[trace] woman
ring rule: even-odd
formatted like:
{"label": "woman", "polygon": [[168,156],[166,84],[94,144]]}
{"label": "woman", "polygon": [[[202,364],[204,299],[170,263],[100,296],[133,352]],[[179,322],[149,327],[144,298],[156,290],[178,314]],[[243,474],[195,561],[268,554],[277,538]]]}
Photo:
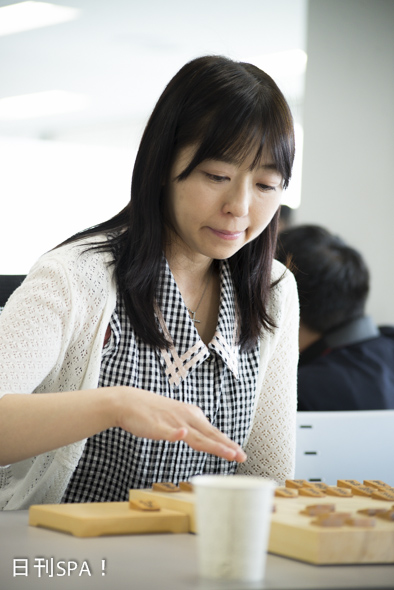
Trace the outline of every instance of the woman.
{"label": "woman", "polygon": [[287,103],[272,79],[253,65],[209,55],[187,63],[168,84],[148,121],[134,167],[129,205],[112,219],[77,235],[41,258],[0,314],[0,462],[2,466],[0,504],[3,509],[25,508],[34,503],[126,500],[129,488],[149,487],[154,481],[184,481],[198,473],[253,473],[283,481],[294,473],[298,307],[295,283],[291,274],[273,260],[281,195],[290,179],[294,153],[293,123]]}

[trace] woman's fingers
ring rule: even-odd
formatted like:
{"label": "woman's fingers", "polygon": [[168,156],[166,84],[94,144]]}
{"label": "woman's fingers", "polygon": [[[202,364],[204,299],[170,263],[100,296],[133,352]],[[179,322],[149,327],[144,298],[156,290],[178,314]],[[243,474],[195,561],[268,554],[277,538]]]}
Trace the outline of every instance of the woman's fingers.
{"label": "woman's fingers", "polygon": [[228,460],[241,462],[245,461],[246,456],[241,447],[212,425],[199,407],[195,405],[185,403],[167,398],[154,393],[133,388],[128,388],[127,394],[121,415],[118,425],[138,436],[156,440],[161,439],[176,442],[182,440],[191,447],[199,451],[215,455]]}
{"label": "woman's fingers", "polygon": [[180,404],[178,409],[188,414],[186,417],[188,424],[187,434],[182,439],[190,446],[196,450],[209,453],[226,459],[229,461],[235,461],[242,462],[246,460],[246,455],[240,446],[229,438],[217,428],[212,425],[199,407],[178,402],[176,403]]}
{"label": "woman's fingers", "polygon": [[188,428],[180,428],[171,432],[169,436],[162,437],[172,442],[182,440],[195,450],[215,455],[230,461],[244,462],[247,458],[242,448],[210,423],[201,410],[195,406],[186,408],[192,412],[192,419],[190,419]]}
{"label": "woman's fingers", "polygon": [[232,441],[221,432],[210,425],[211,429],[209,436],[196,429],[190,427],[187,437],[183,440],[190,446],[196,450],[215,455],[230,461],[244,462],[247,457],[241,447],[236,443]]}
{"label": "woman's fingers", "polygon": [[192,429],[190,431],[188,444],[194,448],[198,445],[204,448],[197,448],[197,450],[202,450],[225,458],[230,461],[234,461],[242,462],[246,460],[246,455],[240,446],[229,438],[217,428],[210,423],[200,408],[193,406],[194,410],[194,418],[191,422]]}

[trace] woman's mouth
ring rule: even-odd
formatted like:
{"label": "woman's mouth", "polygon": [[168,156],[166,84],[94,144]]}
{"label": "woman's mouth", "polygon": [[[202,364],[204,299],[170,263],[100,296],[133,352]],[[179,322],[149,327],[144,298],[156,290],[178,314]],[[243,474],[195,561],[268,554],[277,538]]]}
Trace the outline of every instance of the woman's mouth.
{"label": "woman's mouth", "polygon": [[236,240],[241,237],[244,233],[244,231],[234,231],[222,230],[211,228],[209,228],[216,236],[222,239],[231,241],[232,240]]}

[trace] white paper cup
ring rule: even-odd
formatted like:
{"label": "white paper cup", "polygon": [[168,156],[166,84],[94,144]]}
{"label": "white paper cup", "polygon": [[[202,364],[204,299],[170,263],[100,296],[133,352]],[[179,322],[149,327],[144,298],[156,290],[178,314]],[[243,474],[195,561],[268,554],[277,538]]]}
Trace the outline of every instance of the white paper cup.
{"label": "white paper cup", "polygon": [[264,577],[275,482],[262,478],[245,476],[201,475],[191,479],[196,495],[196,512],[199,573],[204,578],[216,578],[250,581],[259,581]]}

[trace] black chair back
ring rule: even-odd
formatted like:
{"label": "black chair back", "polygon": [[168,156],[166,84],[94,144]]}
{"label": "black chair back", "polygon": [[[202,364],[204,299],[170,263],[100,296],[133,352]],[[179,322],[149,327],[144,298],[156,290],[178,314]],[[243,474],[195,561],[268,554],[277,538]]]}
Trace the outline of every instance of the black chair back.
{"label": "black chair back", "polygon": [[12,293],[24,280],[26,275],[0,275],[0,307],[3,307]]}

